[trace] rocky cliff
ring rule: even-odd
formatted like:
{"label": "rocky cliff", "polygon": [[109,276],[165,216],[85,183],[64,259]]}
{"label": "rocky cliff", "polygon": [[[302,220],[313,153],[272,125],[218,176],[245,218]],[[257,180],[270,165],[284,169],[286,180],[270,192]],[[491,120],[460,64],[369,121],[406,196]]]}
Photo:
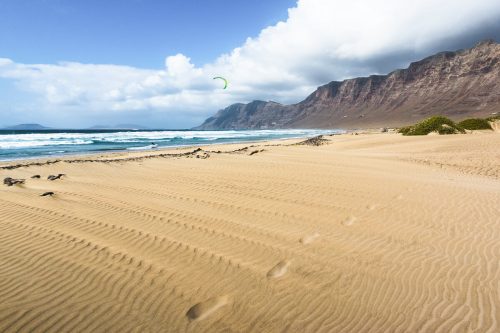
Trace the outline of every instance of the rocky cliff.
{"label": "rocky cliff", "polygon": [[289,105],[284,105],[274,102],[254,101],[247,104],[235,104],[217,112],[196,129],[237,129],[280,128],[345,128],[401,125],[415,122],[431,115],[443,115],[457,120],[466,117],[481,117],[500,111],[500,44],[493,41],[484,41],[472,48],[453,52],[443,52],[413,63],[406,69],[396,70],[386,75],[377,75],[331,82],[319,88],[300,103]]}

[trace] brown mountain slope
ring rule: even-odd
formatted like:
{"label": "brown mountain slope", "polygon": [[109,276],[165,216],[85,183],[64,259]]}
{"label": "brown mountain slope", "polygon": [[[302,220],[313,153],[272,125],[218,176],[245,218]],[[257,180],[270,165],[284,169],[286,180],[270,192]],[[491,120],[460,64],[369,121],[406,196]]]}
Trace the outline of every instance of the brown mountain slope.
{"label": "brown mountain slope", "polygon": [[303,101],[293,105],[283,105],[273,102],[254,101],[247,104],[233,104],[207,120],[196,129],[273,128],[343,128],[381,126],[393,126],[411,123],[436,114],[448,116],[455,119],[474,116],[484,116],[500,111],[500,44],[493,41],[484,41],[472,48],[453,52],[442,52],[411,64],[407,69],[397,70],[385,75],[377,75],[332,82],[320,87]]}

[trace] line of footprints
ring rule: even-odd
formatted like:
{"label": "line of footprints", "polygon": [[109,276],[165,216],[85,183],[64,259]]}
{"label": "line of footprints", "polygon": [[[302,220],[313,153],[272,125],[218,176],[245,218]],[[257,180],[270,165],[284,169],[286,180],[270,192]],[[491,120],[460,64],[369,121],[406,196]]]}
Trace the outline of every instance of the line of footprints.
{"label": "line of footprints", "polygon": [[[230,299],[228,295],[224,295],[211,298],[196,304],[189,309],[186,314],[187,318],[191,321],[198,321],[206,318],[221,308],[230,303]],[[291,264],[291,260],[282,260],[269,270],[266,275],[268,279],[278,279],[286,275]],[[299,242],[304,245],[312,243],[320,237],[320,233],[316,232],[315,233],[305,236],[299,239]]]}
{"label": "line of footprints", "polygon": [[[230,302],[229,296],[225,295],[226,296],[217,296],[196,304],[189,309],[186,315],[190,321],[198,321],[206,318]],[[282,260],[269,270],[266,275],[268,279],[278,279],[286,275],[291,264],[291,260]],[[317,240],[321,235],[317,232],[312,233],[299,239],[299,242],[304,245],[310,244]],[[342,225],[349,227],[359,221],[355,216],[350,216],[342,221]],[[372,211],[379,207],[377,204],[367,205],[367,210]],[[397,199],[399,200],[403,197],[398,195]]]}
{"label": "line of footprints", "polygon": [[[186,314],[187,318],[191,321],[198,321],[206,318],[230,302],[230,297],[226,295],[224,296],[217,296],[196,304],[189,309]],[[266,275],[268,279],[278,279],[286,275],[291,264],[291,260],[282,260],[269,270]],[[310,244],[317,240],[321,236],[318,232],[299,238],[299,242],[304,245]],[[15,179],[8,177],[4,179],[4,184],[8,186],[25,183],[25,179]],[[341,223],[345,226],[350,226],[357,222],[357,218],[352,216],[346,219]],[[50,175],[47,179],[51,181],[60,179],[66,174],[60,174],[56,175]],[[51,191],[47,191],[39,196],[53,196],[55,193]],[[373,210],[378,206],[374,205],[370,205],[366,208],[369,210]],[[31,179],[41,179],[40,175],[33,175]],[[397,199],[401,199],[400,195]]]}

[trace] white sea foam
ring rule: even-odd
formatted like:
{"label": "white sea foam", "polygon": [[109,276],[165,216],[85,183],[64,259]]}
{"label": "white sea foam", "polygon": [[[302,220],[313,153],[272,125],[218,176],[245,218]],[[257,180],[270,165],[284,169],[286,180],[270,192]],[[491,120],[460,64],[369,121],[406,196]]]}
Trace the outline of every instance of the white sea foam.
{"label": "white sea foam", "polygon": [[150,149],[153,142],[161,147],[190,145],[215,143],[216,141],[225,142],[239,142],[279,138],[308,137],[335,132],[334,130],[319,130],[293,129],[291,130],[251,130],[239,131],[235,130],[225,131],[138,131],[78,133],[61,132],[57,133],[9,134],[0,134],[0,159],[21,157],[51,155],[61,151],[65,153],[120,149],[139,150]]}
{"label": "white sea foam", "polygon": [[16,141],[15,139],[5,139],[0,137],[0,149],[16,149],[31,148],[47,146],[70,145],[82,145],[91,144],[94,142],[91,140],[78,139],[72,140],[40,140],[26,139],[22,138]]}

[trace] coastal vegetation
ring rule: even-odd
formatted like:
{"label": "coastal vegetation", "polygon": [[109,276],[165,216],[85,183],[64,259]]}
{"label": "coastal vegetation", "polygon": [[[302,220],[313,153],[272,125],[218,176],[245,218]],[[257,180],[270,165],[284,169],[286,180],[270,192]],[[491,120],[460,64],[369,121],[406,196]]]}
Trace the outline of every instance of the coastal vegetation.
{"label": "coastal vegetation", "polygon": [[436,132],[440,134],[450,134],[465,133],[464,129],[448,118],[441,116],[433,116],[422,121],[414,125],[400,128],[398,132],[404,135],[426,135],[432,132]]}
{"label": "coastal vegetation", "polygon": [[485,119],[481,118],[472,118],[463,120],[457,123],[453,122],[451,119],[441,116],[434,116],[426,119],[416,124],[399,128],[397,133],[401,133],[404,135],[426,135],[433,132],[443,135],[444,134],[452,134],[465,133],[465,130],[493,130],[490,122],[494,122],[500,119],[500,116],[496,115]]}
{"label": "coastal vegetation", "polygon": [[458,126],[468,130],[481,130],[485,129],[487,130],[491,130],[492,128],[488,120],[486,119],[476,118],[472,118],[470,119],[466,119],[458,123]]}

